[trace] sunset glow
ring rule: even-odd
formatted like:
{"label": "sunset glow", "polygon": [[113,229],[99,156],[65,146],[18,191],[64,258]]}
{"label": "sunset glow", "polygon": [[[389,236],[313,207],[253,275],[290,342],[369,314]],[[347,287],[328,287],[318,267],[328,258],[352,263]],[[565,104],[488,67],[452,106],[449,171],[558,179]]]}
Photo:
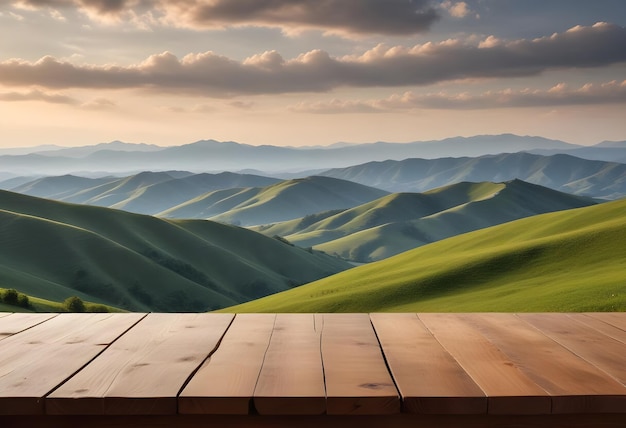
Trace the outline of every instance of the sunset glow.
{"label": "sunset glow", "polygon": [[626,139],[626,8],[621,0],[531,2],[510,0],[378,0],[274,1],[244,0],[18,0],[0,4],[0,148],[48,144],[79,146],[116,140],[163,145],[179,145],[202,139],[231,140],[253,145],[327,145],[337,142],[412,141],[487,134],[539,135],[578,144],[594,144],[604,140]]}

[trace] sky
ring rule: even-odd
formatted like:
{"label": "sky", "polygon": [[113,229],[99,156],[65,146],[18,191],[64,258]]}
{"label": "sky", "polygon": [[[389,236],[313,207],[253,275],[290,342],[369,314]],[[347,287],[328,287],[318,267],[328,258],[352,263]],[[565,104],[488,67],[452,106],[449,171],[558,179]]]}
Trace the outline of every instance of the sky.
{"label": "sky", "polygon": [[587,145],[607,140],[626,140],[626,0],[613,0],[87,0],[0,0],[0,148],[53,144],[65,146],[89,145],[116,140],[171,146],[209,139],[258,145],[305,146],[350,142],[407,142],[486,134],[536,135]]}

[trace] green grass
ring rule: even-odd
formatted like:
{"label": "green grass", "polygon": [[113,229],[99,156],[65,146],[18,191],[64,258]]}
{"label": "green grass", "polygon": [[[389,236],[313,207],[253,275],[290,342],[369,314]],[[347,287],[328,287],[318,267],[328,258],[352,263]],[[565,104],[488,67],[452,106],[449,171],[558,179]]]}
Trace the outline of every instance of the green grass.
{"label": "green grass", "polygon": [[[62,302],[53,301],[45,299],[29,296],[30,307],[28,308],[0,303],[0,312],[17,312],[21,313],[30,312],[66,312],[67,310]],[[124,312],[124,311],[113,306],[98,304],[91,302],[84,302],[85,304],[86,312]]]}
{"label": "green grass", "polygon": [[298,288],[223,310],[230,312],[392,312],[419,311],[425,312],[536,311],[626,311],[626,199],[589,207],[540,215],[461,235],[421,247],[382,261],[359,267]]}

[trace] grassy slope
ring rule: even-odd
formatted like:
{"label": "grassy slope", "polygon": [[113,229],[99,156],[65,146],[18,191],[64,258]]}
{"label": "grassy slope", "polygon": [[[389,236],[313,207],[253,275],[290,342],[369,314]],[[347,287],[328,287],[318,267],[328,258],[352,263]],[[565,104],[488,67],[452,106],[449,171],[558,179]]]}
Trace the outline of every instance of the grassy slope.
{"label": "grassy slope", "polygon": [[[310,253],[244,229],[203,221],[171,221],[102,208],[61,203],[5,192],[0,192],[0,277],[1,284],[29,295],[59,301],[76,294],[84,300],[107,304],[131,310],[180,311],[222,307],[286,289],[346,269],[348,265],[324,255]],[[251,248],[263,255],[254,257]],[[154,260],[155,255],[161,259],[161,263]],[[173,263],[179,270],[170,268]]]}
{"label": "grassy slope", "polygon": [[622,311],[626,309],[626,199],[584,208],[540,215],[454,237],[407,252],[383,261],[359,267],[307,285],[225,310],[235,312],[284,312],[463,311]]}
{"label": "grassy slope", "polygon": [[326,177],[309,177],[304,179],[288,180],[263,188],[233,189],[221,192],[214,192],[158,214],[161,216],[181,218],[209,218],[217,221],[247,225],[259,225],[292,219],[327,210],[353,207],[378,198],[387,194],[387,192],[358,184]]}
{"label": "grassy slope", "polygon": [[315,249],[356,261],[365,262],[383,259],[420,246],[456,235],[537,214],[592,205],[592,200],[562,193],[520,181],[516,180],[506,183],[459,183],[420,194],[407,193],[393,194],[364,205],[330,216],[326,216],[313,224],[298,228],[303,222],[294,221],[259,230],[268,235],[277,234],[300,246],[311,246]]}

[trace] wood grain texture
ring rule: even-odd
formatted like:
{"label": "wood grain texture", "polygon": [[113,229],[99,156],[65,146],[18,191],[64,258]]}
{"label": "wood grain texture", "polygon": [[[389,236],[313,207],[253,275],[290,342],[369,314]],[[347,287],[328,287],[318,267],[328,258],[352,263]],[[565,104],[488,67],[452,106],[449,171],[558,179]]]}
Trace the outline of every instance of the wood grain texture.
{"label": "wood grain texture", "polygon": [[214,350],[233,318],[232,314],[153,314],[147,316],[74,377],[51,394],[46,401],[46,413],[54,414],[175,414],[177,410],[177,395],[189,377]]}
{"label": "wood grain texture", "polygon": [[34,326],[42,323],[58,315],[57,314],[47,313],[0,313],[0,340],[28,329]]}
{"label": "wood grain texture", "polygon": [[391,414],[400,412],[400,398],[392,378],[388,370],[370,320],[368,314],[324,314],[321,341],[322,355],[325,377],[327,401],[327,414],[341,415],[352,414]]}
{"label": "wood grain texture", "polygon": [[33,327],[0,341],[0,414],[35,414],[44,412],[43,397],[79,370],[99,354],[111,343],[142,318],[145,314],[65,314],[52,318]]}
{"label": "wood grain texture", "polygon": [[313,314],[278,314],[255,391],[253,400],[256,410],[263,415],[286,415],[301,414],[312,415],[325,413],[326,408],[324,378],[320,347],[320,333],[315,330],[315,319]]}
{"label": "wood grain texture", "polygon": [[616,379],[626,386],[626,344],[607,336],[586,324],[581,322],[574,318],[555,313],[548,314],[519,314],[520,317],[572,352],[596,366]]}
{"label": "wood grain texture", "polygon": [[179,396],[178,405],[178,412],[184,414],[248,414],[253,395],[274,326],[276,314],[239,314],[235,318],[217,350],[202,366],[189,382]]}
{"label": "wood grain texture", "polygon": [[419,314],[419,317],[442,345],[452,355],[488,396],[488,413],[493,414],[546,414],[551,412],[551,399],[547,392],[521,371],[511,359],[486,338],[476,329],[467,324],[458,314]]}
{"label": "wood grain texture", "polygon": [[[2,428],[14,426],[122,426],[319,427],[372,426],[407,427],[626,427],[626,372],[625,314],[551,314],[252,314],[246,315],[212,314],[11,314],[0,317],[0,330],[9,333],[0,340],[0,422]],[[400,410],[395,382],[406,402]]]}
{"label": "wood grain texture", "polygon": [[569,316],[574,317],[579,321],[584,323],[590,326],[606,335],[623,343],[626,343],[626,316],[618,316],[621,314],[609,313],[597,313],[593,314],[587,313],[589,314],[569,314]]}
{"label": "wood grain texture", "polygon": [[461,315],[460,319],[478,330],[513,362],[516,367],[549,393],[552,397],[552,413],[626,413],[626,388],[610,376],[566,349],[518,317],[507,314],[472,314],[470,315]]}
{"label": "wood grain texture", "polygon": [[403,400],[403,410],[412,413],[439,414],[487,414],[487,399],[485,394],[459,364],[441,345],[415,314],[370,314],[371,319],[386,358]]}

